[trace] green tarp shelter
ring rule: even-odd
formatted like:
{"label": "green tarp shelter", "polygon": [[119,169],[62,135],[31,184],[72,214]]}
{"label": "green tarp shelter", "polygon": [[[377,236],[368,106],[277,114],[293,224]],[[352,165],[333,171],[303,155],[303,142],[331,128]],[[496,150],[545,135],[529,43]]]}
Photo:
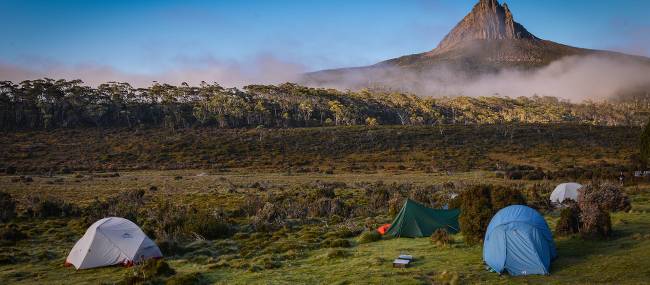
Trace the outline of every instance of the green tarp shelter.
{"label": "green tarp shelter", "polygon": [[447,230],[450,233],[457,233],[459,230],[459,225],[458,218],[461,210],[456,209],[449,210],[435,209],[431,209],[412,200],[407,199],[402,208],[387,231],[386,233],[396,237],[426,237],[431,236],[434,231],[440,228]]}

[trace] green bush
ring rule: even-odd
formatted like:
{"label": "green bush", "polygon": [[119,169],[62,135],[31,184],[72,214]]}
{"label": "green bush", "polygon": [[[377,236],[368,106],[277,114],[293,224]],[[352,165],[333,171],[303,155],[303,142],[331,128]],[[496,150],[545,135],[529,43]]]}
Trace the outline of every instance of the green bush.
{"label": "green bush", "polygon": [[0,191],[0,222],[6,222],[12,219],[16,216],[16,202],[10,194],[3,192]]}
{"label": "green bush", "polygon": [[453,241],[452,237],[449,234],[445,229],[438,229],[430,236],[432,244],[436,245],[437,246],[449,246]]}
{"label": "green bush", "polygon": [[368,243],[373,242],[379,241],[382,238],[380,234],[375,230],[368,230],[370,231],[365,231],[358,237],[357,242],[360,244]]}
{"label": "green bush", "polygon": [[621,211],[629,211],[631,208],[631,204],[629,199],[619,186],[611,183],[602,183],[600,184],[590,184],[583,186],[579,192],[579,201],[584,201],[587,203],[592,203],[596,204],[605,211],[610,211],[614,212]]}
{"label": "green bush", "polygon": [[232,229],[229,223],[225,220],[223,216],[217,213],[204,210],[200,210],[184,205],[180,205],[169,200],[157,200],[155,204],[148,208],[144,213],[142,226],[146,233],[151,235],[159,240],[167,240],[171,241],[178,240],[194,239],[199,236],[208,239],[214,239],[226,237],[232,235]]}
{"label": "green bush", "polygon": [[491,208],[496,212],[501,209],[511,205],[526,205],[526,200],[522,194],[518,189],[500,186],[491,186],[490,192]]}
{"label": "green bush", "polygon": [[461,213],[459,219],[460,226],[465,240],[468,244],[477,244],[482,240],[490,220],[495,213],[492,207],[491,200],[491,186],[487,185],[476,185],[464,191],[460,195],[461,204],[460,207]]}
{"label": "green bush", "polygon": [[85,217],[88,221],[90,223],[103,218],[112,216],[121,217],[132,221],[135,223],[141,223],[138,219],[138,210],[142,208],[146,202],[144,198],[145,192],[144,190],[128,190],[122,192],[103,201],[98,199],[96,199],[86,207],[85,207],[83,212]]}
{"label": "green bush", "polygon": [[573,234],[578,233],[580,220],[580,214],[579,209],[576,203],[567,203],[566,207],[562,209],[560,213],[560,217],[558,221],[555,229],[555,233],[560,236],[564,236]]}

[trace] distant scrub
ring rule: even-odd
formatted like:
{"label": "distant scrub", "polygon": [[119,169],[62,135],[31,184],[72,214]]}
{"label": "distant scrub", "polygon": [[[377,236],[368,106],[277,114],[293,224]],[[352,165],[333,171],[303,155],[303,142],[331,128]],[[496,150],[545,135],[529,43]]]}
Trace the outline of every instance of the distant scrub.
{"label": "distant scrub", "polygon": [[27,209],[26,211],[28,216],[39,218],[64,217],[78,217],[81,213],[80,208],[76,205],[58,198],[50,196],[30,196],[27,200]]}
{"label": "distant scrub", "polygon": [[0,191],[0,222],[6,222],[12,219],[16,216],[16,202],[10,194],[3,192]]}

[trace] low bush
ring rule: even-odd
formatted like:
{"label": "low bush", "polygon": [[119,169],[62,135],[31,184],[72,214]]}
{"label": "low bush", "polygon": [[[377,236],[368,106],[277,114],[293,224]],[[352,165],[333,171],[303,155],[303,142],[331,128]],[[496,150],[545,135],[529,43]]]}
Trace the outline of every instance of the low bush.
{"label": "low bush", "polygon": [[358,237],[357,242],[360,244],[369,243],[378,241],[383,237],[375,230],[368,230],[370,231],[365,231]]}
{"label": "low bush", "polygon": [[526,205],[526,200],[523,195],[519,189],[500,186],[490,186],[490,195],[491,205],[492,209],[496,212],[501,209],[511,205]]}
{"label": "low bush", "polygon": [[612,231],[611,220],[609,213],[597,205],[595,204],[584,204],[580,203],[580,217],[581,225],[579,231],[581,235],[585,238],[596,238],[609,237]]}
{"label": "low bush", "polygon": [[49,196],[41,197],[36,197],[32,196],[27,199],[27,214],[32,217],[38,218],[61,217],[74,217],[78,216],[81,212],[79,208],[75,205],[59,198]]}
{"label": "low bush", "polygon": [[121,283],[129,285],[142,284],[152,284],[161,283],[164,278],[176,274],[176,271],[170,267],[168,263],[161,259],[150,259],[143,262],[132,267],[126,274],[124,278]]}
{"label": "low bush", "polygon": [[631,204],[627,195],[623,192],[619,186],[611,183],[602,183],[600,184],[589,184],[584,186],[579,192],[579,201],[585,201],[585,203],[593,203],[599,205],[603,210],[615,212],[620,211],[629,211],[631,208]]}
{"label": "low bush", "polygon": [[212,212],[204,210],[200,210],[184,205],[180,205],[169,200],[158,200],[144,212],[142,227],[147,233],[160,240],[168,240],[170,241],[201,238],[214,239],[230,236],[232,229],[230,225],[223,216],[216,211]]}
{"label": "low bush", "polygon": [[438,230],[434,231],[430,238],[432,243],[433,244],[437,246],[449,246],[453,241],[452,237],[449,234],[446,230],[442,229],[436,229]]}
{"label": "low bush", "polygon": [[17,225],[13,224],[7,224],[2,228],[0,230],[0,241],[10,243],[14,243],[16,242],[27,238],[27,235],[25,234],[21,231],[20,230]]}
{"label": "low bush", "polygon": [[16,202],[10,194],[3,192],[0,191],[0,222],[6,222],[12,219],[16,216]]}
{"label": "low bush", "polygon": [[460,195],[460,207],[461,213],[459,219],[460,227],[466,242],[470,244],[477,244],[482,240],[490,220],[494,214],[491,202],[491,186],[487,185],[476,185],[464,191]]}
{"label": "low bush", "polygon": [[560,236],[564,236],[573,234],[578,233],[579,229],[580,219],[580,211],[576,202],[568,202],[565,208],[561,209],[560,216],[555,229],[555,233]]}
{"label": "low bush", "polygon": [[94,201],[84,208],[84,215],[90,224],[91,223],[102,218],[112,216],[122,217],[132,221],[135,223],[139,223],[138,218],[138,210],[144,206],[145,202],[144,196],[146,191],[142,190],[128,190],[122,192],[103,201],[96,198]]}

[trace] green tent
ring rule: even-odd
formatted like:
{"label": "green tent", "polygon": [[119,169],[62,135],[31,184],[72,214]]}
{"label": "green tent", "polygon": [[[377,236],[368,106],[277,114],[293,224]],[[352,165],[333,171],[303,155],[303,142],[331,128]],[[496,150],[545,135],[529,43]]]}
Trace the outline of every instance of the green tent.
{"label": "green tent", "polygon": [[402,208],[386,232],[396,237],[420,237],[431,236],[434,231],[440,228],[447,230],[450,233],[457,233],[459,230],[459,225],[458,218],[461,210],[455,209],[450,210],[434,209],[428,208],[414,201],[407,199]]}

